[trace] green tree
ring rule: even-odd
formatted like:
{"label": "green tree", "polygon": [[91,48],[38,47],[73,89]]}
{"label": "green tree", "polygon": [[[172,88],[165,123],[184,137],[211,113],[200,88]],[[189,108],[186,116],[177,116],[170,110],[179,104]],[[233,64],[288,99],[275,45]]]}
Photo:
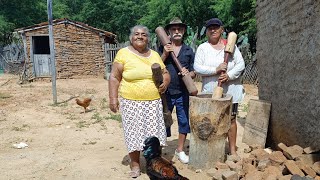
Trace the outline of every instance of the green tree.
{"label": "green tree", "polygon": [[0,45],[5,45],[9,43],[10,43],[14,29],[23,27],[31,25],[35,23],[39,23],[47,19],[46,12],[46,2],[44,2],[40,0],[26,0],[22,1],[18,0],[8,0],[6,1],[0,1]]}
{"label": "green tree", "polygon": [[165,0],[161,1],[157,0],[152,0],[147,3],[146,16],[143,16],[138,22],[146,25],[152,29],[154,29],[159,25],[163,26],[167,24],[174,17],[180,17],[182,21],[186,23],[188,26],[195,27],[200,27],[199,30],[204,25],[205,21],[215,16],[217,14],[213,11],[207,9],[215,1],[213,0],[200,1],[194,0]]}
{"label": "green tree", "polygon": [[[207,20],[213,17],[219,17],[224,23],[227,30],[236,32],[240,36],[248,33],[251,46],[255,50],[256,32],[255,10],[256,0],[161,0],[121,0],[111,0],[107,1],[103,0],[53,0],[53,18],[69,18],[73,20],[83,22],[92,26],[112,32],[117,34],[119,42],[128,40],[129,28],[138,24],[146,25],[152,33],[156,27],[166,25],[173,17],[177,16],[181,18],[194,32],[189,31],[189,35],[200,34],[196,30],[200,30]],[[5,44],[10,42],[11,33],[14,29],[28,26],[47,21],[47,2],[43,0],[0,0],[0,44]]]}
{"label": "green tree", "polygon": [[217,14],[220,19],[224,22],[225,29],[228,31],[234,31],[240,36],[248,33],[250,46],[252,52],[255,52],[256,46],[256,25],[255,12],[256,0],[217,0],[211,7]]}

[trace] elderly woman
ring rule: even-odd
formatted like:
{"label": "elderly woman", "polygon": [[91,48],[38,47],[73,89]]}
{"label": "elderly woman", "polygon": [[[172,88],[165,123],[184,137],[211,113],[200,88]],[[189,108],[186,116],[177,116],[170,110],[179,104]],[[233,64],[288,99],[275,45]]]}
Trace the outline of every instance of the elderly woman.
{"label": "elderly woman", "polygon": [[[224,31],[223,24],[221,20],[217,18],[213,18],[208,20],[205,26],[206,28],[206,33],[208,41],[201,44],[198,48],[196,52],[194,64],[194,69],[198,75],[202,76],[202,92],[208,93],[212,93],[217,86],[219,79],[222,83],[224,93],[232,95],[232,101],[233,103],[231,115],[231,126],[228,134],[229,146],[229,150],[232,155],[237,155],[236,148],[236,141],[237,131],[236,116],[238,112],[238,105],[242,100],[244,96],[244,90],[242,85],[240,79],[241,74],[245,67],[245,64],[242,56],[238,48],[236,46],[232,57],[228,58],[228,63],[224,63],[224,50],[226,42],[222,37]],[[227,72],[223,74],[220,72]]]}
{"label": "elderly woman", "polygon": [[[164,93],[170,82],[170,77],[161,58],[158,53],[148,48],[148,44],[150,36],[148,28],[144,26],[138,25],[132,28],[129,38],[132,45],[119,50],[115,58],[109,80],[109,104],[111,111],[116,112],[120,109],[121,113],[125,140],[131,162],[131,168],[130,175],[133,179],[140,175],[140,161],[139,163],[140,152],[143,148],[145,139],[151,136],[157,136],[162,146],[166,145],[166,131],[163,117],[162,104],[159,92]],[[153,82],[151,65],[155,63],[160,64],[163,74],[163,81],[158,90]],[[118,99],[118,92],[120,96]]]}

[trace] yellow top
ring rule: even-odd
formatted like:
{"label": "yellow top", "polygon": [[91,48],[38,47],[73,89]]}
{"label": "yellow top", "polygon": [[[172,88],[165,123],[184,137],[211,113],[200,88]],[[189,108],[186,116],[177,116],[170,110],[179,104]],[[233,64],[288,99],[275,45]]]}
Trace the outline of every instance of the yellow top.
{"label": "yellow top", "polygon": [[156,63],[160,64],[162,70],[165,66],[161,58],[158,53],[152,50],[149,57],[145,57],[137,55],[126,47],[119,50],[115,58],[114,62],[118,63],[123,64],[124,68],[122,75],[122,80],[121,80],[119,93],[121,97],[132,100],[154,100],[160,98],[159,92],[154,83],[152,77],[152,72],[151,68],[152,64]]}

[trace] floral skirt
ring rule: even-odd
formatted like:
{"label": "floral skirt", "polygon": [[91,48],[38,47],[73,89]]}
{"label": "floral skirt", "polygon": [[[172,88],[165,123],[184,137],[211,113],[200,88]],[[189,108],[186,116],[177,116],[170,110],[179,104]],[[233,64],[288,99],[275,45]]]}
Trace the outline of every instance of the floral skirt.
{"label": "floral skirt", "polygon": [[161,147],[166,145],[166,133],[164,121],[163,116],[162,104],[161,99],[153,100],[142,101],[138,100],[131,100],[120,98],[120,109],[122,117],[122,122],[124,130],[125,143],[129,152],[130,153],[134,151],[139,151],[143,150],[144,142],[145,139],[151,136],[155,136],[159,139]]}

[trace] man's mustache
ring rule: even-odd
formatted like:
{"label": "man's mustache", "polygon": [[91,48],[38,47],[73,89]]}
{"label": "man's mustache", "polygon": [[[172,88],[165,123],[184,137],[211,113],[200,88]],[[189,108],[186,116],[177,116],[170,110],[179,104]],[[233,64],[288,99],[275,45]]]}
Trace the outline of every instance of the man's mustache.
{"label": "man's mustache", "polygon": [[173,37],[182,37],[184,35],[180,34],[174,34]]}

